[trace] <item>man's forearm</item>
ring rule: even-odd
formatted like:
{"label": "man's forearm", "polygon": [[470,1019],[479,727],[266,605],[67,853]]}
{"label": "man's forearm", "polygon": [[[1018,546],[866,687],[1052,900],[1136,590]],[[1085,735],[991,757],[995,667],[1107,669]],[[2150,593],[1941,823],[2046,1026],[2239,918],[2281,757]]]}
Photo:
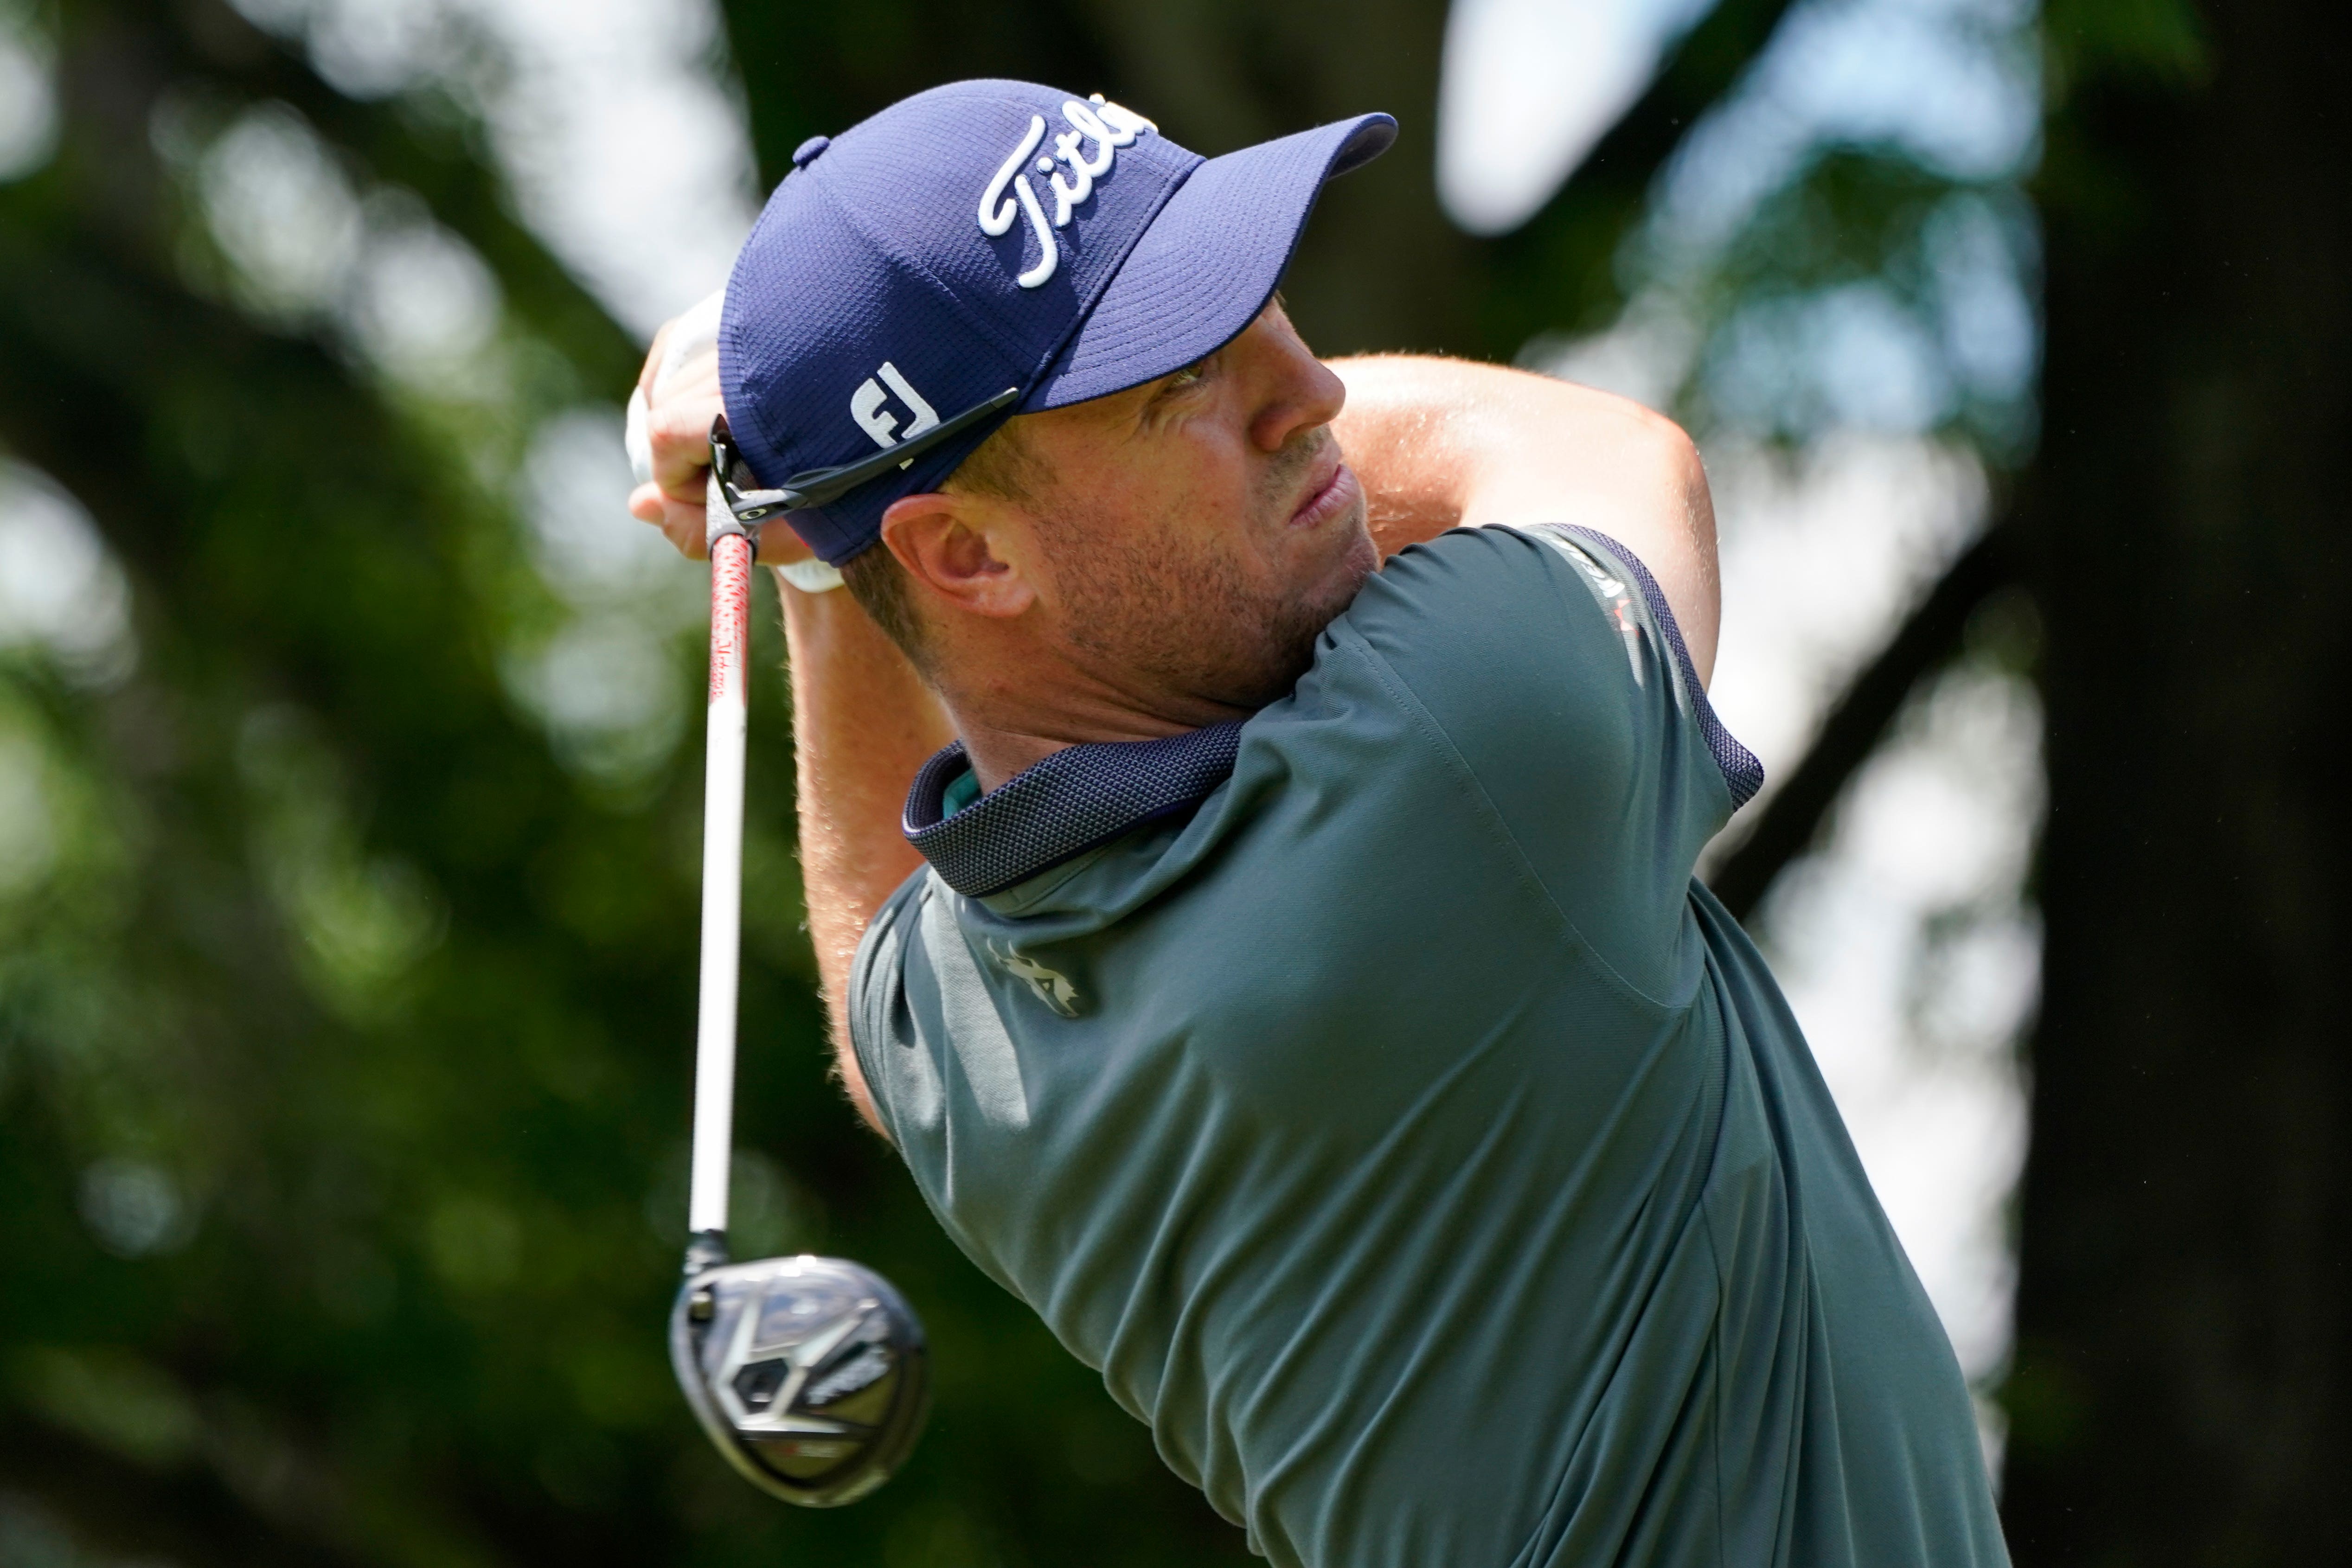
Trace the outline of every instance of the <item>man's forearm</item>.
{"label": "man's forearm", "polygon": [[925,759],[952,739],[952,731],[937,701],[910,665],[845,591],[807,595],[779,582],[790,653],[797,763],[801,856],[811,936],[835,1038],[836,1061],[852,1098],[868,1122],[879,1126],[848,1038],[847,1013],[851,967],[862,934],[890,894],[921,862],[899,828],[906,789]]}
{"label": "man's forearm", "polygon": [[1528,372],[1454,360],[1378,355],[1332,362],[1348,385],[1348,402],[1334,429],[1367,494],[1370,528],[1383,557],[1456,527],[1561,521],[1589,526],[1617,539],[1642,558],[1667,595],[1703,682],[1712,670],[1719,601],[1713,512],[1703,469],[1689,439],[1670,421],[1626,399]]}

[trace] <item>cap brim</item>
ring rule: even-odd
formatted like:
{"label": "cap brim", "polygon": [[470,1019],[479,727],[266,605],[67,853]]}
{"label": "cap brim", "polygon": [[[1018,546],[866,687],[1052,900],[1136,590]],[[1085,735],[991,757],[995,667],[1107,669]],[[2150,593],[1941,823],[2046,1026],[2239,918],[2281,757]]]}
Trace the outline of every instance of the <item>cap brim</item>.
{"label": "cap brim", "polygon": [[1129,253],[1079,329],[1019,406],[1024,413],[1062,407],[1121,392],[1195,363],[1233,340],[1258,316],[1277,287],[1324,183],[1384,152],[1397,133],[1393,118],[1375,112],[1256,145],[1204,162],[1176,190]]}

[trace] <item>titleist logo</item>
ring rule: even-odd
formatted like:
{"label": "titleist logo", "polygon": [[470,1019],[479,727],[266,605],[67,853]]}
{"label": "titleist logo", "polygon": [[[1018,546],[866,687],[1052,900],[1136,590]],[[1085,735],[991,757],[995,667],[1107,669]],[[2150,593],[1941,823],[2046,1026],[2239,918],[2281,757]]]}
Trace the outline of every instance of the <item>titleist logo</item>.
{"label": "titleist logo", "polygon": [[1142,132],[1156,130],[1154,123],[1096,93],[1088,104],[1066,99],[1061,112],[1072,129],[1054,138],[1055,157],[1036,157],[1034,172],[1049,178],[1055,210],[1049,224],[1042,201],[1024,167],[1044,141],[1047,122],[1043,115],[1033,115],[1027,132],[982,192],[977,212],[980,229],[992,238],[1009,233],[1017,215],[1025,214],[1040,248],[1039,260],[1015,277],[1023,288],[1037,288],[1055,275],[1060,256],[1055,230],[1066,226],[1076,206],[1092,197],[1095,181],[1111,171],[1118,150],[1132,144]]}

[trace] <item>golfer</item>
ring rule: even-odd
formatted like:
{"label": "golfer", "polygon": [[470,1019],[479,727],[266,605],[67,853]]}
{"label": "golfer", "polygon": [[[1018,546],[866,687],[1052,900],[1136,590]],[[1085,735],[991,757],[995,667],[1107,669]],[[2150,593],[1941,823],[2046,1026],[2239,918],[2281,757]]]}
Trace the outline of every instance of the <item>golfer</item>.
{"label": "golfer", "polygon": [[1692,868],[1761,772],[1708,707],[1718,595],[1709,497],[1693,445],[1671,423],[1617,398],[1504,369],[1423,358],[1318,362],[1286,319],[1276,288],[1322,183],[1382,152],[1394,123],[1371,114],[1204,162],[1121,106],[1020,82],[940,87],[799,150],[730,275],[712,366],[674,380],[651,412],[656,477],[631,504],[698,555],[713,415],[739,498],[903,447],[907,459],[833,501],[758,524],[760,557],[784,575],[809,919],[850,1098],[898,1150],[942,1226],[1152,1428],[1160,1453],[1275,1563],[1335,1568],[1993,1564],[2006,1562],[1962,1375],[1771,975]]}

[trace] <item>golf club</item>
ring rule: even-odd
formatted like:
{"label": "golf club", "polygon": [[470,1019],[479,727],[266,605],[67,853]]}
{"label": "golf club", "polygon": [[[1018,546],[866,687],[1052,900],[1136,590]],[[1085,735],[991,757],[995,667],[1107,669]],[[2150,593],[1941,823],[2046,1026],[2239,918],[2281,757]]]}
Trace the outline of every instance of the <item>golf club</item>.
{"label": "golf club", "polygon": [[[740,933],[741,844],[748,683],[748,629],[754,541],[729,510],[714,479],[707,509],[712,590],[700,985],[688,1251],[667,1333],[672,1366],[689,1406],[720,1454],[744,1477],[772,1495],[806,1507],[845,1504],[877,1488],[905,1458],[919,1435],[928,1409],[927,1352],[919,1322],[888,1281],[856,1262],[808,1255],[730,1262],[727,1237]],[[716,338],[717,296],[677,323],[659,375],[666,378]],[[632,396],[627,444],[641,482],[652,474],[642,394]]]}

